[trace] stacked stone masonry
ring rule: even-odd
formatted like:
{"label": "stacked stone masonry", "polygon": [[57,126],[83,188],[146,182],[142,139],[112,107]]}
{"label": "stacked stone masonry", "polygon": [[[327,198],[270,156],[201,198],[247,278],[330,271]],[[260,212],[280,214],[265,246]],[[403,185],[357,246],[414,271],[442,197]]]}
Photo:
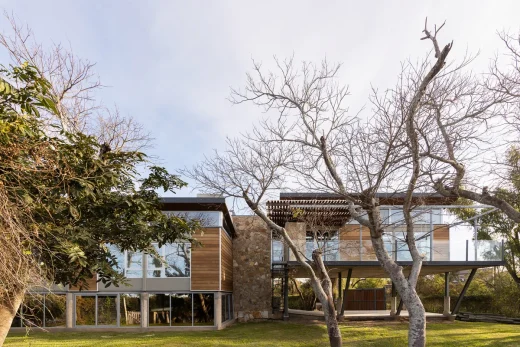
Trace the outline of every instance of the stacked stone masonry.
{"label": "stacked stone masonry", "polygon": [[259,217],[253,216],[235,216],[233,219],[236,234],[233,240],[233,270],[234,306],[235,318],[242,322],[253,320],[270,318],[271,310],[271,254],[270,231],[267,226]]}

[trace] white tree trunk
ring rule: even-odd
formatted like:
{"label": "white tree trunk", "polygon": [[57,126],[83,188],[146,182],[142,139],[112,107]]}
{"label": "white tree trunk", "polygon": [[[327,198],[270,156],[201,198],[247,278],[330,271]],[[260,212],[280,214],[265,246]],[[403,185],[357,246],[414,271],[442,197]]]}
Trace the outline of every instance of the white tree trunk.
{"label": "white tree trunk", "polygon": [[17,292],[19,293],[14,293],[0,302],[0,346],[3,346],[4,343],[11,326],[13,320],[22,302],[24,295],[24,291]]}
{"label": "white tree trunk", "polygon": [[[408,345],[415,347],[423,347],[426,343],[426,320],[424,307],[415,289],[415,285],[411,285],[403,273],[402,268],[391,259],[385,249],[383,240],[380,238],[372,238],[372,243],[378,259],[383,267],[389,275],[401,297],[401,298],[409,313],[409,322]],[[414,262],[414,266],[421,266],[417,265]]]}

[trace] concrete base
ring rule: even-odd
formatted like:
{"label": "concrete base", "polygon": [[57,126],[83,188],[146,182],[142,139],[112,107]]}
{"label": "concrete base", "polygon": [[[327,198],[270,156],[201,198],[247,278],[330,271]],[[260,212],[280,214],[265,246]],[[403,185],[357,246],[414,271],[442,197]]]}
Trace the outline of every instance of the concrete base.
{"label": "concrete base", "polygon": [[395,316],[397,312],[397,297],[391,297],[391,307],[390,314],[391,316]]}
{"label": "concrete base", "polygon": [[444,304],[443,315],[446,316],[451,316],[450,307],[451,298],[449,297],[444,297]]}

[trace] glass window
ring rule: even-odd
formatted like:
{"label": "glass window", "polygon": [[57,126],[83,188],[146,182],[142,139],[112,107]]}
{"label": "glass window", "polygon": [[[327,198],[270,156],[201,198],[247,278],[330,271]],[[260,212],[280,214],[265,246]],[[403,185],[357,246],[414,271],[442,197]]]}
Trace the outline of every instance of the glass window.
{"label": "glass window", "polygon": [[120,326],[141,326],[141,298],[139,294],[120,294]]}
{"label": "glass window", "polygon": [[192,294],[172,294],[171,299],[171,326],[192,326]]}
{"label": "glass window", "polygon": [[117,296],[113,295],[108,296],[104,296],[98,295],[97,298],[97,325],[117,325],[117,309],[116,300]]}
{"label": "glass window", "polygon": [[165,272],[166,277],[190,277],[191,249],[191,244],[187,243],[175,243],[171,244],[167,244],[162,248],[164,248],[165,258],[167,265]]}
{"label": "glass window", "polygon": [[83,296],[77,295],[75,303],[76,303],[76,326],[89,325],[95,325],[96,321],[96,296]]}
{"label": "glass window", "polygon": [[284,260],[284,243],[280,240],[273,239],[272,242],[272,261],[275,262],[283,262]]}
{"label": "glass window", "polygon": [[29,327],[43,327],[44,321],[44,301],[45,299],[43,294],[27,294],[24,298],[22,311],[23,313],[23,325]]}
{"label": "glass window", "polygon": [[380,216],[382,224],[388,224],[390,223],[389,218],[389,209],[380,209]]}
{"label": "glass window", "polygon": [[210,326],[214,325],[214,294],[195,293],[193,303],[194,325],[199,326]]}
{"label": "glass window", "polygon": [[66,295],[62,294],[47,294],[45,297],[45,327],[64,327],[66,324]]}
{"label": "glass window", "polygon": [[164,255],[164,250],[163,248],[159,248],[157,244],[154,244],[155,251],[159,254],[161,258],[158,258],[155,256],[151,255],[147,255],[147,277],[150,278],[157,278],[164,277],[164,273],[163,268],[164,268],[163,263],[161,259]]}
{"label": "glass window", "polygon": [[207,227],[215,227],[222,226],[222,212],[216,211],[169,211],[163,213],[174,215],[183,218],[187,220],[195,220],[199,221],[202,226]]}
{"label": "glass window", "polygon": [[124,274],[125,258],[124,253],[120,251],[120,250],[117,246],[108,244],[107,247],[111,254],[116,258],[117,264],[113,266],[114,270],[121,274]]}
{"label": "glass window", "polygon": [[170,294],[150,294],[149,297],[149,326],[170,326],[171,317],[170,302]]}
{"label": "glass window", "polygon": [[126,255],[125,260],[126,258],[125,267],[126,267],[125,272],[125,276],[128,278],[143,278],[143,252],[127,251],[125,253]]}
{"label": "glass window", "polygon": [[222,322],[229,321],[227,320],[233,319],[233,309],[232,294],[223,294],[222,297],[221,318]]}

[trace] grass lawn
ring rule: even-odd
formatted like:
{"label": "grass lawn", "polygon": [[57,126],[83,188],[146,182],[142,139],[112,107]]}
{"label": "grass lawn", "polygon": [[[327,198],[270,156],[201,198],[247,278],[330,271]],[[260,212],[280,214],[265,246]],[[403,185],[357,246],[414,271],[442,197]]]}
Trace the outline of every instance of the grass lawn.
{"label": "grass lawn", "polygon": [[[71,332],[49,333],[33,330],[28,334],[9,334],[4,346],[15,347],[41,346],[64,347],[76,347],[93,346],[97,347],[148,346],[280,346],[328,346],[325,325],[305,323],[263,322],[256,323],[238,324],[220,331],[182,332],[149,332],[141,333],[119,332]],[[520,346],[520,326],[515,325],[458,322],[428,323],[428,346]],[[406,344],[407,323],[393,322],[358,322],[341,325],[345,346],[402,346]]]}

